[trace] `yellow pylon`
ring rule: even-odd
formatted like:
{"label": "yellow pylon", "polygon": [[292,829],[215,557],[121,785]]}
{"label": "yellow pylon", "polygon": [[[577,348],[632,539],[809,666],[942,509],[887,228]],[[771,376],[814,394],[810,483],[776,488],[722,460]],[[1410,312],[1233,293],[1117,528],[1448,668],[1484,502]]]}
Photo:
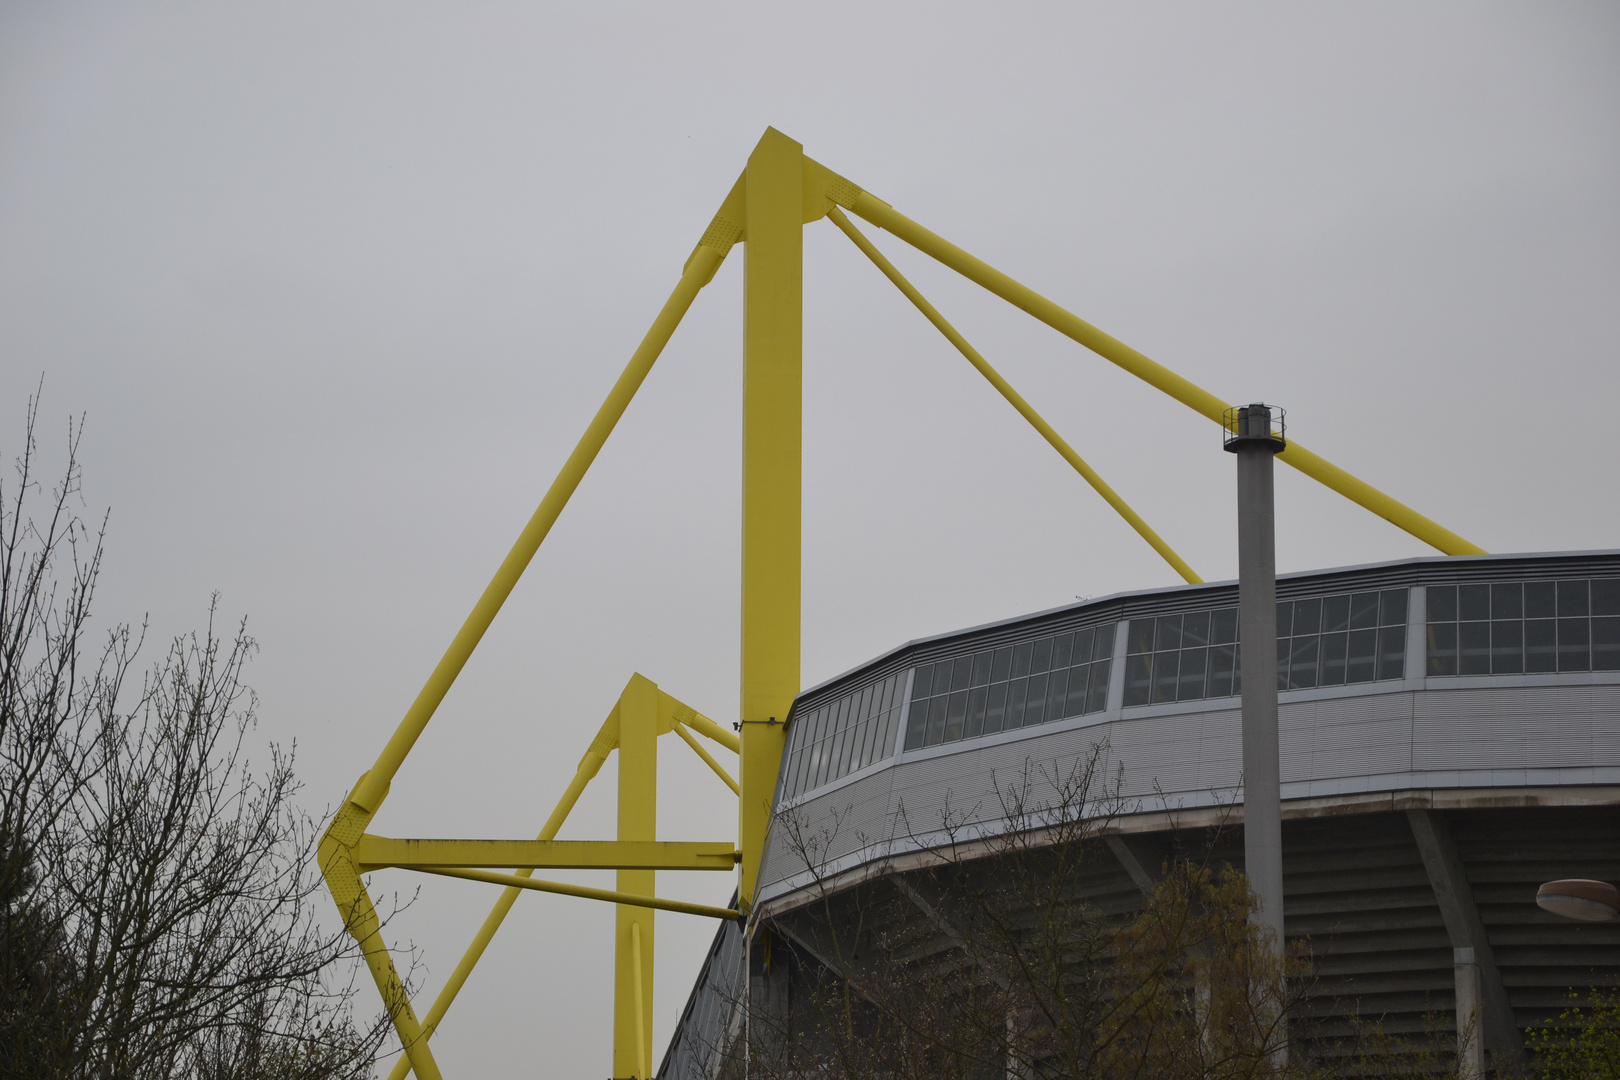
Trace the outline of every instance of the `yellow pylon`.
{"label": "yellow pylon", "polygon": [[[839,207],[894,235],[1219,424],[1228,404],[895,211],[893,207],[805,156],[799,143],[769,128],[684,266],[675,288],[530,520],[373,765],[357,782],[321,839],[318,858],[330,891],[362,951],[405,1050],[389,1079],[441,1077],[428,1042],[520,893],[534,890],[616,903],[613,1076],[647,1079],[652,1071],[653,910],[736,919],[752,909],[791,704],[799,691],[802,434],[802,227],[832,213],[835,221],[999,392],[1186,581],[1198,580],[1189,567],[852,225]],[[538,549],[695,298],[738,242],[745,242],[740,736],[733,734],[635,674],[593,741],[537,840],[473,841],[396,840],[367,833],[396,773]],[[428,1013],[419,1022],[385,944],[361,874],[381,868],[401,868],[505,886],[499,898]],[[656,841],[657,737],[673,731],[739,796],[736,842],[674,843]],[[1478,547],[1300,446],[1292,437],[1280,459],[1447,554],[1483,554]],[[586,785],[616,749],[619,754],[618,837],[610,841],[556,841],[556,835]],[[657,870],[735,870],[739,871],[737,910],[657,898]],[[531,873],[542,867],[617,870],[614,890],[537,880]],[[693,733],[739,755],[735,779],[698,742]]]}

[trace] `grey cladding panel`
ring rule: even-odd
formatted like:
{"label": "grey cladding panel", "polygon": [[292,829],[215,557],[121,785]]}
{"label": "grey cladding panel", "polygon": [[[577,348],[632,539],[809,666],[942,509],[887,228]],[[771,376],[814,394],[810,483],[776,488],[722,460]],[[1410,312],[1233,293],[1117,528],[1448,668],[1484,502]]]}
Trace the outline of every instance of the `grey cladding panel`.
{"label": "grey cladding panel", "polygon": [[1558,768],[1584,768],[1620,765],[1620,758],[1612,733],[1620,713],[1620,686],[1503,687],[1431,690],[1417,696],[1414,721],[1414,767],[1419,770]]}

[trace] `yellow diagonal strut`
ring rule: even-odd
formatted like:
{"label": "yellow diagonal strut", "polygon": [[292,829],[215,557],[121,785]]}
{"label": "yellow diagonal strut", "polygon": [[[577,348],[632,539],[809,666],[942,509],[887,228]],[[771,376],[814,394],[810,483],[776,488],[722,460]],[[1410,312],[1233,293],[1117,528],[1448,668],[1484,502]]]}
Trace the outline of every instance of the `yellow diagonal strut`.
{"label": "yellow diagonal strut", "polygon": [[950,342],[1037,431],[1186,582],[1196,584],[1203,580],[1028,403],[848,219],[836,205],[827,215]]}
{"label": "yellow diagonal strut", "polygon": [[381,936],[379,922],[355,868],[351,850],[384,800],[389,784],[540,546],[702,287],[709,282],[730,249],[741,237],[740,183],[715,217],[686,264],[676,286],[550,488],[370,770],[359,779],[322,838],[318,854],[319,865],[349,930],[359,943],[413,1069],[421,1080],[440,1080],[440,1073]]}
{"label": "yellow diagonal strut", "polygon": [[[831,190],[838,204],[899,238],[1216,423],[1222,423],[1228,403],[1111,336],[901,214],[890,205],[845,180]],[[1291,439],[1279,459],[1449,556],[1487,553],[1483,549],[1331,463]]]}

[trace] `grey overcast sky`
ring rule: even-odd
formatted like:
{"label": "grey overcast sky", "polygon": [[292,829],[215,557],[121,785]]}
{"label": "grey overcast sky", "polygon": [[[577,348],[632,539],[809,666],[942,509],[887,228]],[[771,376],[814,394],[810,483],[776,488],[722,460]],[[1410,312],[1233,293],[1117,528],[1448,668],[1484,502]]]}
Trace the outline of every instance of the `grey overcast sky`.
{"label": "grey overcast sky", "polygon": [[[311,809],[335,804],[380,748],[663,301],[684,260],[767,124],[906,213],[1221,396],[1281,402],[1300,441],[1494,552],[1620,547],[1615,408],[1620,387],[1620,7],[1612,3],[1102,4],[82,4],[9,1],[0,14],[0,455],[18,454],[25,399],[44,375],[43,445],[57,461],[68,415],[85,413],[85,512],[112,514],[100,618],[150,621],[159,638],[200,625],[211,591],[257,635],[263,738],[296,743]],[[404,770],[375,828],[390,835],[531,836],[632,670],[724,722],[737,711],[741,249],[701,297]],[[907,639],[1094,596],[1178,581],[827,222],[805,230],[804,682],[813,684]],[[1205,578],[1235,575],[1232,466],[1212,425],[873,229],[874,239]],[[603,1075],[608,1065],[611,910],[582,900],[525,896],[434,1043],[448,1075]],[[1429,554],[1423,545],[1286,469],[1278,470],[1279,561],[1285,571]],[[418,947],[429,1001],[493,898],[493,888],[431,879],[393,933]],[[733,836],[734,800],[679,744],[664,751],[660,835],[687,840]],[[660,1055],[713,929],[701,919],[662,915],[656,996]],[[611,836],[613,771],[607,769],[563,835]],[[663,892],[723,903],[731,881],[662,875]],[[374,889],[415,888],[397,872]]]}

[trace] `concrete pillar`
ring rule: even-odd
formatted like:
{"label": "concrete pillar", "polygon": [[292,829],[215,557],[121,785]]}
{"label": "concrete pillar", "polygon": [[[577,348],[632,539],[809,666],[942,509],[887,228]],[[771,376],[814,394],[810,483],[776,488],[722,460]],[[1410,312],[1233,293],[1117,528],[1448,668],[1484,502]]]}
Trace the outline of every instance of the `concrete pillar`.
{"label": "concrete pillar", "polygon": [[1482,975],[1473,947],[1456,947],[1454,951],[1455,1004],[1457,1042],[1457,1072],[1461,1080],[1481,1080],[1484,1076],[1485,1054],[1484,1050],[1482,1001],[1483,995]]}

